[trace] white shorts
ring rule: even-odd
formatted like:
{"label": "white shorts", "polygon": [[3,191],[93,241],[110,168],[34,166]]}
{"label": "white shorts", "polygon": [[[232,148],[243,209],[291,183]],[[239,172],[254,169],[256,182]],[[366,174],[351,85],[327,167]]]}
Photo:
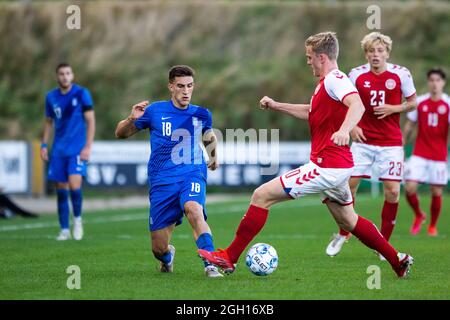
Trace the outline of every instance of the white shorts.
{"label": "white shorts", "polygon": [[412,155],[406,163],[405,181],[414,181],[420,183],[427,183],[431,185],[447,185],[448,181],[448,167],[447,162],[443,161],[439,161],[429,160],[418,156]]}
{"label": "white shorts", "polygon": [[403,147],[399,146],[391,146],[387,147],[370,145],[366,144],[353,142],[351,146],[351,152],[352,152],[355,165],[352,177],[357,177],[370,179],[372,176],[377,177],[381,181],[387,180],[396,181],[403,181],[404,157]]}
{"label": "white shorts", "polygon": [[290,171],[280,176],[281,183],[284,189],[289,196],[294,199],[307,195],[316,194],[321,194],[323,200],[326,201],[328,199],[343,205],[349,205],[353,203],[353,199],[349,185],[349,179],[354,168],[322,168],[311,162],[306,164]]}

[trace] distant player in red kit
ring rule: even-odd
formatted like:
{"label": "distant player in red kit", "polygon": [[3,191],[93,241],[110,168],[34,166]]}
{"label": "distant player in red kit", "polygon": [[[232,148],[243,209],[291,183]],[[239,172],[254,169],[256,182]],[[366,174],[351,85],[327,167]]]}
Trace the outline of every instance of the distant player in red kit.
{"label": "distant player in red kit", "polygon": [[420,232],[421,226],[425,220],[426,216],[420,208],[417,193],[418,184],[423,183],[429,183],[432,197],[431,206],[431,218],[428,230],[428,235],[433,236],[437,235],[436,225],[441,209],[443,188],[448,182],[447,162],[448,144],[448,137],[450,118],[450,97],[443,92],[446,81],[446,75],[442,69],[432,69],[427,73],[429,93],[418,97],[418,106],[416,110],[407,114],[407,121],[404,128],[405,143],[407,142],[416,124],[418,128],[413,154],[406,164],[405,181],[406,197],[409,204],[415,212],[415,219],[410,231],[414,235]]}
{"label": "distant player in red kit", "polygon": [[[416,109],[416,92],[410,72],[406,68],[386,62],[392,49],[392,41],[389,37],[378,32],[372,32],[364,37],[361,43],[368,63],[351,70],[349,77],[358,90],[366,110],[361,120],[351,133],[353,141],[351,148],[355,163],[355,167],[350,180],[350,189],[355,197],[361,178],[369,179],[374,175],[383,183],[385,200],[382,211],[381,232],[388,242],[393,231],[398,209],[400,190],[400,184],[403,179],[403,165],[404,157],[402,135],[400,124],[400,114]],[[335,235],[326,249],[326,253],[330,256],[337,255],[348,238],[351,234],[341,228],[339,234]],[[406,101],[402,103],[403,96]],[[380,259],[385,260],[381,255]]]}
{"label": "distant player in red kit", "polygon": [[311,137],[311,149],[310,162],[262,185],[254,191],[249,208],[240,223],[233,241],[227,249],[214,252],[198,249],[199,254],[204,260],[221,268],[226,274],[235,271],[235,265],[244,250],[264,226],[268,217],[269,209],[274,204],[291,199],[296,199],[311,194],[321,194],[323,201],[340,227],[351,232],[365,245],[383,254],[399,277],[404,277],[408,274],[414,258],[406,254],[397,252],[379,232],[373,223],[356,214],[352,205],[353,201],[348,181],[353,170],[353,161],[349,146],[350,132],[360,120],[364,112],[364,107],[356,89],[346,75],[338,69],[337,60],[339,50],[338,41],[334,33],[324,32],[309,37],[305,43],[307,62],[312,68],[314,75],[320,79],[309,104],[293,104],[277,102],[267,96],[260,99],[261,108],[279,111],[309,122]]}

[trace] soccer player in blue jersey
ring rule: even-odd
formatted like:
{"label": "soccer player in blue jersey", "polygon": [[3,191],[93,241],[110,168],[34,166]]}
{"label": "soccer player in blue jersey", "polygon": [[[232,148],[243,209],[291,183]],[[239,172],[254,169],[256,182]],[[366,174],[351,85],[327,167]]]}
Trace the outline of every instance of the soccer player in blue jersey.
{"label": "soccer player in blue jersey", "polygon": [[89,159],[95,132],[95,119],[91,95],[87,89],[73,83],[74,74],[70,65],[66,63],[60,63],[56,69],[58,87],[47,93],[45,104],[45,121],[41,149],[41,158],[45,161],[49,161],[48,143],[53,126],[55,130],[48,172],[48,180],[55,182],[57,191],[57,203],[59,219],[61,230],[56,239],[60,241],[69,240],[71,236],[69,225],[69,194],[72,203],[73,215],[73,238],[80,241],[83,236],[83,228],[81,216],[82,210],[82,179],[86,172],[86,164]]}
{"label": "soccer player in blue jersey", "polygon": [[[216,149],[217,139],[212,129],[212,116],[209,110],[190,103],[194,87],[194,70],[187,66],[173,66],[169,72],[169,82],[168,87],[172,96],[170,100],[155,102],[149,105],[148,101],[141,102],[133,106],[130,116],[118,123],[116,130],[116,137],[123,139],[131,136],[140,130],[145,129],[150,130],[151,153],[148,165],[149,187],[149,198],[151,206],[149,223],[153,254],[160,262],[160,272],[173,272],[175,248],[169,243],[175,226],[181,224],[184,213],[192,227],[197,247],[210,251],[214,250],[212,235],[206,220],[205,200],[206,192],[207,168],[214,170],[218,167]],[[209,277],[222,277],[216,267],[205,263],[205,274]],[[209,156],[209,164],[203,158],[202,142]]]}

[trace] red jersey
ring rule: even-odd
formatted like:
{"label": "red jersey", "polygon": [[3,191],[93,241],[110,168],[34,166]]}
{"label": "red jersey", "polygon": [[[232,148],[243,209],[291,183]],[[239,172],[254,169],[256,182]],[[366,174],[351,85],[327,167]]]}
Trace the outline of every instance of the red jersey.
{"label": "red jersey", "polygon": [[336,146],[331,139],[332,134],[339,130],[346,116],[348,109],[342,102],[346,96],[353,93],[357,94],[357,90],[345,74],[335,68],[319,81],[319,82],[311,99],[309,115],[309,121],[311,137],[311,151],[310,160],[319,166],[325,168],[349,168],[353,167],[353,159],[349,146]]}
{"label": "red jersey", "polygon": [[357,89],[359,93],[366,110],[358,126],[363,130],[363,133],[367,139],[364,143],[379,146],[402,146],[402,134],[400,124],[400,113],[395,113],[379,120],[378,116],[374,114],[374,107],[386,104],[397,105],[402,103],[403,96],[407,98],[415,94],[416,92],[411,74],[406,68],[388,63],[386,71],[378,75],[372,72],[369,64],[363,65],[351,70],[349,77]]}
{"label": "red jersey", "polygon": [[447,161],[448,146],[448,135],[450,119],[450,98],[447,94],[443,94],[440,100],[436,101],[431,100],[430,94],[426,94],[417,98],[418,105],[416,110],[412,111],[407,114],[408,119],[418,124],[417,136],[413,152],[413,155],[436,161]]}

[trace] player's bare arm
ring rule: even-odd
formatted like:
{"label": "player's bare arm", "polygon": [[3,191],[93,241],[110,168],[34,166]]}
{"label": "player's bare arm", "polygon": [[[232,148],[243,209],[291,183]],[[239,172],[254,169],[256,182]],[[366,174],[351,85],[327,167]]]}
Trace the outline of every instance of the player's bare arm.
{"label": "player's bare arm", "polygon": [[88,161],[90,157],[91,150],[93,141],[94,140],[96,124],[95,123],[95,114],[93,110],[89,110],[84,112],[84,118],[86,122],[87,128],[87,136],[86,143],[80,154],[80,159],[83,160]]}
{"label": "player's bare arm", "polygon": [[135,134],[139,129],[135,126],[134,122],[138,119],[143,116],[146,108],[149,105],[149,101],[142,101],[132,106],[132,110],[130,115],[125,119],[119,122],[116,128],[115,134],[116,138],[121,139],[125,139]]}
{"label": "player's bare arm", "polygon": [[212,129],[207,131],[206,131],[203,136],[203,143],[208,154],[209,159],[208,166],[209,169],[214,171],[215,170],[219,167],[219,164],[217,154],[217,138]]}
{"label": "player's bare arm", "polygon": [[412,120],[407,119],[405,123],[403,135],[403,145],[406,145],[410,139],[413,132],[415,128],[415,122],[411,121]]}
{"label": "player's bare arm", "polygon": [[308,104],[298,104],[282,103],[278,102],[267,96],[264,96],[260,101],[260,107],[263,109],[270,109],[284,113],[288,114],[296,118],[303,120],[308,120],[310,105]]}
{"label": "player's bare arm", "polygon": [[397,113],[406,113],[415,110],[417,104],[416,99],[416,94],[415,94],[410,97],[406,98],[406,100],[401,104],[395,105],[391,105],[387,104],[379,106],[373,108],[375,113],[373,114],[378,115],[378,119],[382,119],[392,114]]}
{"label": "player's bare arm", "polygon": [[42,141],[42,146],[40,150],[40,155],[42,160],[47,161],[49,160],[48,155],[48,150],[47,146],[52,129],[53,125],[53,119],[47,117],[45,120],[44,125]]}
{"label": "player's bare arm", "polygon": [[367,139],[364,135],[362,128],[358,127],[360,126],[356,126],[350,131],[350,135],[353,141],[357,142],[362,143],[366,141],[367,141]]}
{"label": "player's bare arm", "polygon": [[361,119],[364,113],[365,108],[358,94],[351,94],[346,97],[343,102],[349,109],[347,112],[345,119],[341,126],[339,130],[332,135],[330,139],[338,146],[344,146],[349,144],[350,140],[350,132],[357,124]]}

